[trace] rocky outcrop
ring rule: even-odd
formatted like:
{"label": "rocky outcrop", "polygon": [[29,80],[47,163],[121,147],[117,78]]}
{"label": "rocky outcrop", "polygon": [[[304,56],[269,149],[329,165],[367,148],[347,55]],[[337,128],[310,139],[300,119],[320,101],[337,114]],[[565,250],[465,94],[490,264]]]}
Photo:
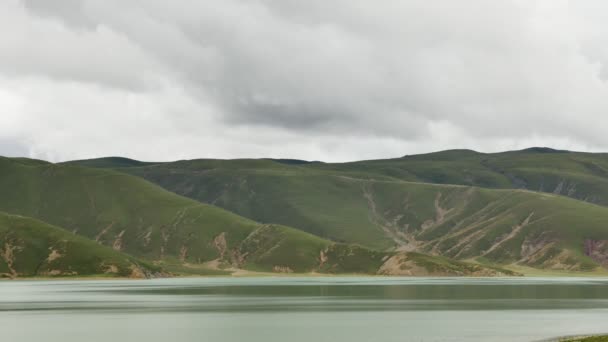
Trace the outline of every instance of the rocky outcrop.
{"label": "rocky outcrop", "polygon": [[482,265],[469,262],[458,261],[436,256],[432,256],[413,252],[395,254],[387,259],[378,271],[378,274],[383,275],[418,276],[514,276],[519,274],[515,272],[501,268]]}
{"label": "rocky outcrop", "polygon": [[586,239],[584,242],[584,254],[605,268],[608,268],[608,240],[600,240]]}

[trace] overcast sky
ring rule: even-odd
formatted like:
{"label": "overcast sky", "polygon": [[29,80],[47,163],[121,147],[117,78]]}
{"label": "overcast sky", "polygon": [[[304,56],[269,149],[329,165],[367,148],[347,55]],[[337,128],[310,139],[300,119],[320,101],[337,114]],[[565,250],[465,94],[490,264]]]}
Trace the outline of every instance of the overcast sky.
{"label": "overcast sky", "polygon": [[536,146],[592,151],[608,151],[608,2],[604,1],[411,0],[191,0],[0,0],[0,155],[35,157],[55,161],[112,155],[119,155],[146,160],[170,160],[190,158],[282,157],[334,161],[391,157],[452,148],[469,148],[487,152]]}

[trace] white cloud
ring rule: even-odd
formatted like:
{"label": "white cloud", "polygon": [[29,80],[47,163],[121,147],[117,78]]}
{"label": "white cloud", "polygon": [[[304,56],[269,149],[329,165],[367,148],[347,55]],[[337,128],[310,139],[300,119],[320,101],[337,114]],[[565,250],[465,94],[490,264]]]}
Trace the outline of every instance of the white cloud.
{"label": "white cloud", "polygon": [[608,140],[603,129],[608,123],[608,25],[603,17],[608,5],[601,1],[435,1],[420,0],[375,2],[367,0],[306,1],[284,0],[161,1],[73,0],[5,0],[0,9],[0,141],[13,141],[15,146],[27,146],[32,156],[61,160],[104,155],[122,155],[144,159],[170,159],[204,157],[286,157],[333,160],[388,157],[447,148],[470,148],[487,151],[538,145],[587,150],[608,150]]}

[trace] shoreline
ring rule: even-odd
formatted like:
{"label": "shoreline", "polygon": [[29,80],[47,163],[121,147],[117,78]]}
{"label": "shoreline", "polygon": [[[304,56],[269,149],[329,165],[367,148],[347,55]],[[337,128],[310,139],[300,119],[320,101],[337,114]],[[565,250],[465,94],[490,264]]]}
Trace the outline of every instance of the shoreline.
{"label": "shoreline", "polygon": [[205,278],[310,278],[333,277],[358,277],[381,278],[434,278],[438,279],[445,278],[480,279],[518,279],[525,278],[529,279],[540,278],[578,278],[601,279],[608,279],[608,273],[566,273],[540,272],[528,274],[524,274],[520,276],[460,276],[422,275],[418,276],[414,275],[388,275],[366,274],[359,274],[347,273],[343,274],[305,273],[278,273],[266,272],[246,271],[244,272],[236,272],[232,274],[202,275],[204,274],[182,274],[171,276],[143,278],[123,277],[98,275],[82,276],[41,276],[6,278],[0,278],[0,283],[4,281],[66,281],[108,280],[124,280],[141,281],[157,279]]}
{"label": "shoreline", "polygon": [[565,336],[553,338],[537,341],[538,342],[604,342],[608,341],[608,334],[603,334],[597,335],[577,335]]}
{"label": "shoreline", "polygon": [[[138,280],[184,278],[245,278],[252,277],[256,278],[269,277],[309,277],[313,278],[320,277],[367,277],[390,278],[394,277],[421,278],[539,278],[551,277],[552,278],[598,278],[596,279],[608,278],[608,270],[602,269],[597,269],[593,271],[579,272],[560,270],[546,270],[512,264],[501,266],[520,275],[503,275],[487,276],[481,275],[477,276],[467,275],[458,276],[434,275],[392,275],[349,273],[320,273],[315,271],[303,273],[293,273],[258,271],[231,267],[227,268],[210,267],[207,265],[194,265],[190,264],[182,265],[178,265],[180,268],[174,268],[176,265],[166,264],[168,276],[148,277],[141,277],[117,276],[106,274],[51,276],[32,276],[30,277],[0,278],[0,281],[41,280],[68,280]],[[171,273],[172,268],[177,272]]]}

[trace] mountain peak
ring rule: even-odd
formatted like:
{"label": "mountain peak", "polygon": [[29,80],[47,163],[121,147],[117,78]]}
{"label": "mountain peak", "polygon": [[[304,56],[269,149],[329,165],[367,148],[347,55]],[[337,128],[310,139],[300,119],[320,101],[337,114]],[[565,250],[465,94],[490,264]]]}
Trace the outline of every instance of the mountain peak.
{"label": "mountain peak", "polygon": [[531,147],[529,148],[523,149],[519,151],[515,151],[518,152],[537,153],[568,153],[571,151],[565,150],[560,150],[547,147]]}

